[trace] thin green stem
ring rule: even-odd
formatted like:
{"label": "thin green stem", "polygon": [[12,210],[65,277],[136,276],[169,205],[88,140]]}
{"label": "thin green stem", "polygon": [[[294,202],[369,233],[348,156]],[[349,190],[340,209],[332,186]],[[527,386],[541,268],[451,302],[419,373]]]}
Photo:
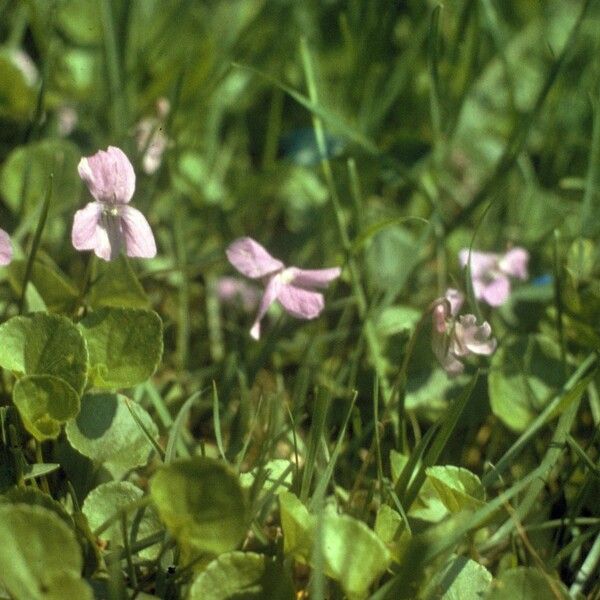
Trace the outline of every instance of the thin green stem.
{"label": "thin green stem", "polygon": [[[367,342],[371,359],[380,381],[385,400],[389,401],[391,394],[391,388],[385,372],[385,365],[372,321],[368,316],[368,305],[366,295],[362,286],[358,267],[352,253],[352,247],[331,167],[326,155],[326,145],[324,129],[321,120],[317,114],[313,113],[313,124],[321,158],[321,164],[326,181],[339,235],[344,249],[347,254],[347,261],[353,293],[358,307],[359,316],[363,322],[363,332]],[[302,37],[301,44],[301,52],[310,100],[313,104],[318,105],[318,96],[314,71],[311,58],[306,39]]]}
{"label": "thin green stem", "polygon": [[105,55],[109,87],[111,97],[113,130],[116,137],[120,138],[125,134],[128,121],[126,111],[126,104],[124,94],[123,82],[121,72],[121,63],[119,55],[112,4],[111,0],[100,0]]}
{"label": "thin green stem", "polygon": [[22,286],[21,294],[19,302],[19,314],[23,313],[25,303],[27,287],[32,274],[33,266],[40,242],[44,227],[47,219],[50,202],[52,197],[53,185],[53,177],[51,174],[48,187],[40,213],[37,226],[35,231],[26,265]]}

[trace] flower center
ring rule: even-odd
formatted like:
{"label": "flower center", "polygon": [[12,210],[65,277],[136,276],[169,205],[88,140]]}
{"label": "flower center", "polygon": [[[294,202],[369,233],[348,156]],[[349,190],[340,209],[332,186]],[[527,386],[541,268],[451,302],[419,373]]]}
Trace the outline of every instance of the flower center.
{"label": "flower center", "polygon": [[105,203],[102,208],[103,214],[108,216],[115,217],[119,217],[120,215],[120,208],[118,205],[111,203]]}
{"label": "flower center", "polygon": [[284,285],[288,285],[289,284],[294,280],[295,276],[295,269],[293,268],[289,268],[284,270],[278,275],[278,276],[280,280]]}

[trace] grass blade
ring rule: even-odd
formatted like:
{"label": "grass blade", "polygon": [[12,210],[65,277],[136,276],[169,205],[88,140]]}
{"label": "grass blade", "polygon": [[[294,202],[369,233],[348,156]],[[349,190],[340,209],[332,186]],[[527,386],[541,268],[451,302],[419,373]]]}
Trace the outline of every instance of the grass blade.
{"label": "grass blade", "polygon": [[32,274],[33,266],[47,218],[53,191],[53,175],[51,175],[46,193],[32,242],[31,249],[27,261],[24,275],[19,303],[19,314],[23,313],[25,303],[27,287]]}

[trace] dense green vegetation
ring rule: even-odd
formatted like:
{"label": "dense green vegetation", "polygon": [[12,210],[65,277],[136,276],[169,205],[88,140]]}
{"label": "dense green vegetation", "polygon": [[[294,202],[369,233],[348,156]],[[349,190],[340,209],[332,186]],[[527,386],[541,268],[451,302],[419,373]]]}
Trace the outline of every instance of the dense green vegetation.
{"label": "dense green vegetation", "polygon": [[600,373],[600,3],[594,0],[461,0],[443,3],[420,0],[0,0],[0,493],[0,598],[26,600],[158,598],[171,599],[520,599],[600,598]]}

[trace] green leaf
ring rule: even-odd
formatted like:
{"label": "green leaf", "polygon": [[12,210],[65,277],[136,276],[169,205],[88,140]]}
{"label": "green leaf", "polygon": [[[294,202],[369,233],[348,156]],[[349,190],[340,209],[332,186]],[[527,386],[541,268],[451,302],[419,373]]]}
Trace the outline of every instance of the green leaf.
{"label": "green leaf", "polygon": [[237,477],[224,463],[204,457],[195,457],[187,460],[177,460],[160,468],[151,481],[151,496],[158,510],[160,518],[175,538],[184,546],[194,551],[216,555],[235,549],[242,541],[247,532],[246,502],[244,494]]}
{"label": "green leaf", "polygon": [[[81,409],[76,419],[67,423],[65,430],[70,443],[81,454],[103,465],[116,477],[135,467],[146,464],[153,446],[135,421],[126,404],[127,398],[119,394],[103,393],[88,393],[81,398]],[[130,407],[155,439],[158,437],[158,429],[147,412],[141,406],[130,402]]]}
{"label": "green leaf", "polygon": [[101,43],[102,39],[102,21],[98,3],[90,3],[85,0],[70,0],[67,2],[62,2],[57,5],[56,10],[56,26],[67,38],[78,46],[87,46]]}
{"label": "green leaf", "polygon": [[505,571],[493,581],[489,592],[485,600],[568,600],[570,596],[562,584],[557,580],[532,568],[518,567]]}
{"label": "green leaf", "polygon": [[540,335],[505,338],[492,358],[488,380],[488,384],[491,408],[495,415],[507,426],[517,432],[524,431],[533,419],[543,408],[552,395],[559,389],[563,382],[563,372],[559,348],[552,340]]}
{"label": "green leaf", "polygon": [[19,411],[25,427],[37,440],[56,439],[61,431],[61,425],[67,421],[76,417],[80,408],[79,395],[68,383],[61,378],[49,375],[35,375],[22,377],[16,383],[13,390],[13,401]]}
{"label": "green leaf", "polygon": [[[121,509],[144,496],[142,490],[131,483],[126,481],[114,481],[99,485],[86,496],[82,509],[87,519],[91,530],[95,530]],[[140,522],[136,539],[143,539],[162,529],[158,516],[152,507],[146,507]],[[100,535],[101,540],[109,542],[111,550],[123,546],[123,539],[121,521],[117,520]],[[156,559],[160,551],[160,544],[155,544],[139,552],[140,557],[151,560]],[[128,533],[134,520],[131,516],[128,521]]]}
{"label": "green leaf", "polygon": [[280,517],[284,540],[284,554],[291,555],[297,560],[304,562],[308,562],[312,550],[313,540],[313,534],[315,523],[315,517],[309,513],[306,507],[302,503],[292,492],[285,492],[279,493]]}
{"label": "green leaf", "polygon": [[0,116],[4,117],[8,117],[15,120],[26,120],[30,117],[35,107],[36,99],[36,93],[33,86],[29,85],[22,71],[15,62],[15,50],[11,50],[3,49],[0,53]]}
{"label": "green leaf", "polygon": [[440,571],[436,572],[426,587],[423,594],[424,600],[481,600],[488,589],[492,580],[492,576],[486,568],[475,561],[461,556],[451,558],[448,562]]}
{"label": "green leaf", "polygon": [[596,262],[596,247],[593,241],[588,239],[578,238],[573,242],[568,251],[566,268],[576,284],[582,281],[586,281],[592,278]]}
{"label": "green leaf", "polygon": [[395,484],[399,478],[403,470],[408,462],[408,456],[393,449],[390,452],[390,463],[392,478],[392,482]]}
{"label": "green leaf", "polygon": [[0,503],[5,502],[13,504],[26,504],[32,506],[38,506],[55,513],[68,527],[73,528],[73,520],[62,504],[52,498],[47,494],[33,487],[13,487],[4,494],[0,496]]}
{"label": "green leaf", "polygon": [[375,325],[378,334],[385,337],[405,332],[408,334],[411,333],[421,316],[421,311],[409,306],[391,306],[384,309],[378,316]]}
{"label": "green leaf", "polygon": [[292,600],[295,596],[294,591],[290,577],[283,570],[282,566],[262,555],[250,552],[241,552],[235,551],[224,554],[211,562],[195,579],[190,589],[189,600],[238,600],[242,598],[246,600]]}
{"label": "green leaf", "polygon": [[268,493],[275,495],[279,494],[283,491],[287,491],[291,487],[293,478],[293,470],[291,461],[284,459],[274,459],[269,461],[260,469],[257,467],[251,471],[240,474],[240,483],[244,489],[250,489],[254,484],[256,478],[258,474],[265,475],[262,487],[259,494],[263,496]]}
{"label": "green leaf", "polygon": [[154,373],[161,359],[163,347],[162,334],[162,321],[156,313],[140,309],[107,307],[92,312],[78,324],[88,346],[90,359],[90,384],[101,389],[114,389],[131,387],[144,382]]}
{"label": "green leaf", "polygon": [[387,545],[392,544],[402,525],[402,518],[400,514],[389,506],[384,504],[379,509],[377,513],[374,529],[377,536]]}
{"label": "green leaf", "polygon": [[322,539],[323,543],[322,553],[325,562],[327,575],[339,581],[346,594],[351,598],[361,598],[365,597],[369,589],[376,579],[385,571],[391,560],[391,556],[383,542],[362,522],[347,515],[339,515],[332,509],[326,511],[323,521]]}
{"label": "green leaf", "polygon": [[80,577],[83,563],[80,547],[73,530],[66,525],[55,513],[40,506],[30,506],[22,504],[1,504],[0,509],[0,529],[2,540],[0,547],[0,582],[8,591],[12,597],[33,600],[58,600],[62,598],[79,598],[83,600],[91,600],[93,596],[91,590]]}
{"label": "green leaf", "polygon": [[[66,140],[44,140],[15,148],[8,156],[0,173],[0,188],[2,195],[8,206],[15,214],[27,214],[38,209],[39,203],[46,191],[50,174],[54,176],[53,191],[54,201],[50,209],[50,214],[56,214],[68,205],[70,210],[76,205],[80,194],[81,182],[77,172],[77,165],[82,153],[73,143]],[[65,225],[62,219],[51,222],[52,227],[57,228],[64,232]]]}
{"label": "green leaf", "polygon": [[468,376],[462,375],[451,379],[443,369],[437,367],[430,371],[419,371],[408,381],[405,407],[409,410],[418,410],[431,419],[435,418],[447,407],[450,400],[468,381]]}
{"label": "green leaf", "polygon": [[468,509],[476,509],[480,507],[484,504],[485,496],[485,491],[478,477],[473,473],[467,469],[450,465],[448,466],[433,466],[426,469],[426,474],[428,479],[437,493],[446,508],[451,512],[457,512]]}
{"label": "green leaf", "polygon": [[[67,313],[74,310],[79,294],[77,288],[58,269],[38,260],[33,263],[30,281],[36,289],[47,307],[51,311]],[[26,262],[22,260],[13,260],[7,269],[9,282],[17,295],[21,295]]]}
{"label": "green leaf", "polygon": [[377,513],[374,528],[375,533],[387,547],[394,561],[401,564],[411,536],[407,528],[403,526],[403,519],[399,512],[389,506],[384,504],[379,509]]}
{"label": "green leaf", "polygon": [[41,476],[46,475],[57,470],[61,467],[60,463],[37,463],[30,465],[31,468],[25,473],[23,477],[25,481],[34,479]]}
{"label": "green leaf", "polygon": [[416,240],[414,235],[405,228],[395,225],[380,231],[373,237],[371,243],[366,252],[366,262],[370,282],[379,289],[386,290],[391,287],[399,288],[406,278],[415,258],[415,250]]}
{"label": "green leaf", "polygon": [[126,256],[121,256],[117,259],[109,262],[98,261],[97,272],[89,293],[89,303],[94,309],[108,306],[113,307],[136,308],[148,309],[151,304],[141,284],[135,274]]}
{"label": "green leaf", "polygon": [[19,373],[29,375],[53,375],[64,380],[79,394],[83,391],[86,380],[88,361],[88,353],[85,342],[78,328],[67,318],[57,315],[36,313],[31,315],[13,317],[0,326],[0,367]]}

